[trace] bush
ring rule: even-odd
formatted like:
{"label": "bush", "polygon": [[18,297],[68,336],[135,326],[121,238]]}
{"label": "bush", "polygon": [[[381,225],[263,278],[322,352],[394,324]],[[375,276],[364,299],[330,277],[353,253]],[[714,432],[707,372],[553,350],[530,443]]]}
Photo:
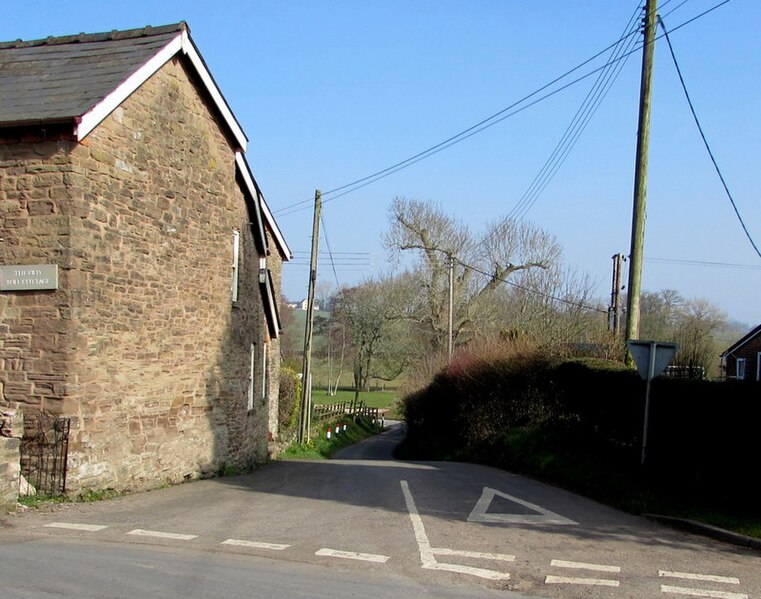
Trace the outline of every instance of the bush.
{"label": "bush", "polygon": [[297,425],[301,392],[301,381],[296,373],[293,369],[286,367],[281,367],[280,374],[280,384],[278,408],[279,429],[281,437],[288,437],[294,430]]}
{"label": "bush", "polygon": [[607,360],[569,359],[528,349],[491,344],[486,348],[458,353],[447,367],[438,372],[428,386],[402,398],[402,411],[408,430],[404,456],[419,459],[452,459],[478,462],[538,475],[582,491],[614,480],[621,489],[639,487],[736,507],[749,506],[754,495],[750,490],[753,466],[761,461],[761,449],[754,435],[761,417],[758,385],[660,378],[652,381],[646,469],[640,465],[644,415],[645,383],[634,370]]}

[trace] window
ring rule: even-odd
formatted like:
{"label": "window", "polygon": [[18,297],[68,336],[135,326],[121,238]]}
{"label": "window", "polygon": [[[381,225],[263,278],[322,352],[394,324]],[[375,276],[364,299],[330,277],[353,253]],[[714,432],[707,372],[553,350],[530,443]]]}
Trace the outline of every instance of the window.
{"label": "window", "polygon": [[250,346],[250,370],[249,374],[248,397],[248,405],[247,407],[248,411],[253,410],[254,405],[255,383],[255,366],[256,344],[252,343]]}
{"label": "window", "polygon": [[745,380],[745,374],[746,358],[737,358],[736,363],[736,378],[739,380]]}
{"label": "window", "polygon": [[238,302],[238,290],[239,268],[239,258],[240,236],[240,232],[236,229],[233,233],[233,251],[232,270],[231,293],[233,302]]}
{"label": "window", "polygon": [[263,348],[262,365],[263,363],[262,372],[262,399],[266,400],[267,396],[268,380],[267,355],[268,347],[267,343],[264,343]]}

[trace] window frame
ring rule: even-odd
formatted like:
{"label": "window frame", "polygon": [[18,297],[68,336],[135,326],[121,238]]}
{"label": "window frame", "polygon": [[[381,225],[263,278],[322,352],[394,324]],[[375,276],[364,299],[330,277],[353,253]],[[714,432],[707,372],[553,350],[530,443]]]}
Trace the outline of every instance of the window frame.
{"label": "window frame", "polygon": [[232,302],[235,304],[238,300],[239,275],[240,261],[240,231],[236,229],[237,230],[233,230],[233,253],[231,271],[232,269],[231,278],[231,294]]}
{"label": "window frame", "polygon": [[250,412],[254,410],[254,405],[256,374],[256,343],[251,343],[250,346],[249,381],[247,399],[247,411]]}
{"label": "window frame", "polygon": [[746,370],[746,358],[736,358],[736,380],[745,380]]}

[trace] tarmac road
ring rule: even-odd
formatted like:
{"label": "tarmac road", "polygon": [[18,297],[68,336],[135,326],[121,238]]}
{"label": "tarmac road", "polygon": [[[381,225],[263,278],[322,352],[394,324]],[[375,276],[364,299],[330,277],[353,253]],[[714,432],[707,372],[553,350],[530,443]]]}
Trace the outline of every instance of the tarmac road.
{"label": "tarmac road", "polygon": [[[396,461],[389,456],[404,430],[395,422],[390,431],[341,452],[333,461],[276,461],[249,475],[201,481],[91,504],[75,504],[10,516],[0,534],[0,578],[13,581],[21,565],[11,557],[23,551],[32,552],[22,563],[50,563],[69,555],[77,560],[85,553],[94,559],[92,573],[109,567],[97,563],[112,553],[144,553],[148,564],[162,556],[180,562],[166,567],[172,572],[189,568],[200,587],[228,568],[250,571],[252,580],[283,589],[283,597],[320,597],[315,587],[334,579],[342,582],[331,596],[396,597],[520,596],[578,598],[689,596],[734,599],[761,597],[761,554],[619,512],[562,490],[499,470],[470,464]],[[277,576],[271,582],[259,582],[259,574],[270,570]],[[51,557],[33,557],[34,552],[50,546]],[[312,582],[294,586],[301,578]],[[168,582],[172,576],[156,576]]]}

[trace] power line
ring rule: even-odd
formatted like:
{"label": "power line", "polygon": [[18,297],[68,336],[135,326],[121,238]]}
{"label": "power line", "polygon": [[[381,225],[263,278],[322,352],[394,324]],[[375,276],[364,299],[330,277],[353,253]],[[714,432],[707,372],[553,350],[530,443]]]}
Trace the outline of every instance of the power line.
{"label": "power line", "polygon": [[554,177],[570,153],[602,101],[618,77],[627,61],[626,60],[616,61],[623,54],[627,54],[632,45],[638,41],[634,34],[638,27],[637,15],[642,10],[638,6],[630,18],[618,43],[614,48],[605,69],[601,70],[593,85],[549,157],[526,191],[507,216],[506,219],[522,219]]}
{"label": "power line", "polygon": [[534,289],[521,285],[500,277],[496,277],[493,273],[489,273],[471,265],[465,263],[455,257],[452,258],[463,267],[485,276],[489,277],[496,281],[504,283],[514,288],[564,304],[579,308],[583,308],[592,311],[602,313],[607,315],[607,311],[594,306],[587,305],[580,302],[575,302],[565,299]]}
{"label": "power line", "polygon": [[746,236],[757,254],[761,257],[761,252],[750,234],[746,225],[742,218],[732,195],[707,140],[695,110],[689,94],[672,46],[668,33],[669,34],[662,19],[658,16],[658,21],[663,31],[684,93],[694,120],[704,144],[728,198]]}
{"label": "power line", "polygon": [[[347,256],[351,257],[355,256],[370,257],[373,255],[371,252],[332,252],[334,256]],[[291,253],[295,256],[308,256],[311,254],[307,251],[300,250],[298,251],[294,251]]]}
{"label": "power line", "polygon": [[[469,133],[475,131],[481,127],[550,87],[591,62],[621,42],[620,39],[581,63],[517,101],[478,122],[471,126],[428,148],[390,166],[325,192],[325,197],[350,188],[358,189],[364,186],[359,184],[374,182],[384,177],[380,175],[392,174],[405,165],[411,165],[428,156],[437,153],[436,150],[444,149],[457,139],[465,136]],[[305,200],[279,209],[276,213],[281,213],[310,202]]]}
{"label": "power line", "polygon": [[[622,38],[538,89],[519,100],[462,131],[406,159],[366,176],[327,191],[324,195],[338,194],[324,201],[331,201],[337,199],[411,166],[475,135],[589,77],[609,66],[610,62],[586,74],[522,107],[512,110],[520,105],[589,63],[620,43]],[[276,215],[285,216],[304,210],[311,200],[303,200],[274,211]],[[670,30],[673,32],[712,12],[730,1],[725,0]],[[640,49],[638,47],[611,62],[617,62],[625,59]],[[636,32],[630,32],[629,37]],[[678,5],[672,12],[682,5]]]}
{"label": "power line", "polygon": [[339,281],[333,256],[328,239],[327,231],[324,217],[324,213],[319,216],[322,222],[323,235],[329,255],[329,257],[337,288],[340,288],[340,283]]}
{"label": "power line", "polygon": [[681,259],[655,258],[645,258],[649,262],[664,264],[673,264],[677,265],[701,267],[730,269],[749,270],[761,270],[761,265],[751,265],[734,263],[716,262]]}

